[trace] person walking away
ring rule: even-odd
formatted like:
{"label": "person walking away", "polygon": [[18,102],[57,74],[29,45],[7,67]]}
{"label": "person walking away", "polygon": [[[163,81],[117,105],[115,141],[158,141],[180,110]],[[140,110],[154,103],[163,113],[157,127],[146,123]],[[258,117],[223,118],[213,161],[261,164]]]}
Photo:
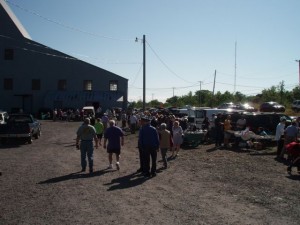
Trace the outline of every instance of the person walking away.
{"label": "person walking away", "polygon": [[[89,171],[91,175],[93,172],[93,163],[94,165],[93,156],[94,149],[93,144],[93,138],[95,143],[95,147],[98,148],[98,143],[97,138],[96,131],[94,127],[90,125],[90,119],[86,118],[83,124],[79,127],[77,131],[76,146],[81,152],[81,165],[82,169],[81,172],[87,171],[86,170],[87,165],[86,156],[88,159],[89,167]],[[80,142],[80,147],[79,144],[79,140]]]}
{"label": "person walking away", "polygon": [[95,127],[98,141],[98,146],[101,146],[101,142],[103,135],[104,130],[104,126],[103,123],[102,123],[100,118],[97,118],[95,123],[94,126]]}
{"label": "person walking away", "polygon": [[208,132],[210,141],[215,140],[215,123],[216,115],[214,112],[211,116],[210,120],[209,121],[209,128]]}
{"label": "person walking away", "polygon": [[286,145],[287,145],[292,142],[297,141],[298,133],[298,128],[296,127],[296,123],[294,119],[291,124],[285,129],[284,134],[284,145],[281,152],[280,157],[282,160],[284,157],[285,152],[286,154]]}
{"label": "person walking away", "polygon": [[[108,169],[112,169],[113,168],[112,159],[113,152],[116,156],[116,166],[117,170],[120,170],[120,164],[119,159],[120,161],[121,148],[124,144],[124,134],[121,128],[117,127],[114,120],[110,120],[109,122],[109,126],[106,130],[104,134],[104,140],[103,147],[106,148],[107,148],[108,157],[109,161],[109,165]],[[107,143],[108,141],[108,145]]]}
{"label": "person walking away", "polygon": [[162,123],[160,126],[159,134],[160,140],[160,148],[162,159],[164,166],[163,168],[166,169],[168,168],[167,157],[167,152],[170,148],[171,147],[170,144],[171,135],[170,131],[165,128],[167,127],[166,123]]}
{"label": "person walking away", "polygon": [[127,119],[127,115],[125,111],[122,111],[121,117],[122,123],[122,128],[125,128],[126,126]]}
{"label": "person walking away", "polygon": [[282,118],[281,116],[280,121],[276,127],[275,140],[277,142],[277,146],[276,159],[280,159],[281,152],[283,148],[284,144],[284,133],[286,120],[283,116]]}
{"label": "person walking away", "polygon": [[227,115],[227,116],[224,122],[224,146],[225,148],[229,147],[229,140],[231,136],[231,133],[227,132],[230,131],[232,129],[231,120],[231,115]]}
{"label": "person walking away", "polygon": [[221,145],[223,141],[223,125],[224,125],[222,121],[222,116],[220,112],[219,114],[218,112],[217,117],[215,120],[215,146],[216,148],[221,147]]}
{"label": "person walking away", "polygon": [[107,128],[109,119],[107,113],[104,113],[101,119],[104,127],[104,133]]}
{"label": "person walking away", "polygon": [[130,117],[130,126],[131,134],[135,134],[137,123],[137,119],[136,115],[132,113]]}
{"label": "person walking away", "polygon": [[172,153],[172,157],[177,157],[179,155],[178,153],[180,149],[180,145],[182,144],[183,140],[183,131],[181,126],[179,126],[179,122],[177,119],[173,124],[172,130],[173,136],[173,144]]}
{"label": "person walking away", "polygon": [[138,144],[139,158],[140,166],[138,170],[137,169],[137,173],[143,172],[143,171],[145,167],[145,163],[143,161],[143,153],[142,144],[141,131],[143,127],[146,123],[146,120],[144,120],[140,119],[139,122],[139,133]]}
{"label": "person walking away", "polygon": [[159,149],[159,138],[157,130],[152,126],[150,124],[150,119],[146,117],[142,117],[141,120],[143,120],[143,125],[140,130],[139,135],[139,140],[140,146],[142,150],[143,160],[143,173],[145,177],[150,177],[150,157],[152,164],[151,169],[151,173],[152,177],[156,176],[156,168],[157,152]]}

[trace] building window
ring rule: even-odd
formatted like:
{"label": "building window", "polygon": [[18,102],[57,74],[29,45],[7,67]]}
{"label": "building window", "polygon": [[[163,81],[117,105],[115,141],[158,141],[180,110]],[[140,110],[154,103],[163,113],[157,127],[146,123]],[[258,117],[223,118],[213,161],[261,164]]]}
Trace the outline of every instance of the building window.
{"label": "building window", "polygon": [[40,85],[41,87],[40,80],[39,79],[32,79],[32,90],[40,90]]}
{"label": "building window", "polygon": [[64,91],[65,90],[66,90],[67,81],[65,80],[58,80],[58,90]]}
{"label": "building window", "polygon": [[92,81],[90,80],[84,80],[83,86],[84,85],[83,89],[86,91],[91,91],[92,89]]}
{"label": "building window", "polygon": [[4,52],[4,60],[13,60],[14,58],[14,50],[12,49],[5,49]]}
{"label": "building window", "polygon": [[117,91],[118,89],[118,82],[116,81],[110,81],[109,86],[109,90],[112,91]]}
{"label": "building window", "polygon": [[4,90],[13,90],[13,79],[9,78],[5,78],[4,81],[3,85],[4,83]]}

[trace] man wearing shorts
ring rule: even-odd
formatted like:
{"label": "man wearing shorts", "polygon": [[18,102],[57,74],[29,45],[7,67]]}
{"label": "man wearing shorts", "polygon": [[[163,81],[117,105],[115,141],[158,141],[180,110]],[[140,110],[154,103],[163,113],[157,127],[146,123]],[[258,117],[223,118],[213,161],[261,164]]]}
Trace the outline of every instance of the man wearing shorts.
{"label": "man wearing shorts", "polygon": [[[116,155],[116,166],[118,171],[120,168],[119,157],[120,159],[121,148],[124,144],[124,134],[121,128],[115,126],[115,122],[114,120],[110,120],[109,122],[109,126],[106,130],[104,134],[104,142],[103,147],[106,148],[107,148],[107,152],[109,155],[108,157],[109,161],[109,165],[108,169],[112,169],[113,167],[112,160],[112,156],[114,152]],[[107,143],[108,140],[108,145]]]}

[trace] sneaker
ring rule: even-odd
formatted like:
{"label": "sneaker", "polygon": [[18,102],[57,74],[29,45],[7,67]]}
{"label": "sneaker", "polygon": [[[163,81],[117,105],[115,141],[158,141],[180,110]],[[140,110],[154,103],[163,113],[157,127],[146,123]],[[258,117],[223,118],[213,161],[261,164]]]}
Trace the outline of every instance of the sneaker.
{"label": "sneaker", "polygon": [[85,172],[86,170],[86,168],[82,168],[81,172]]}
{"label": "sneaker", "polygon": [[93,168],[90,168],[89,173],[92,174],[93,172]]}
{"label": "sneaker", "polygon": [[120,163],[118,162],[117,161],[116,166],[117,170],[120,170]]}
{"label": "sneaker", "polygon": [[113,169],[113,165],[111,164],[106,168],[109,169]]}

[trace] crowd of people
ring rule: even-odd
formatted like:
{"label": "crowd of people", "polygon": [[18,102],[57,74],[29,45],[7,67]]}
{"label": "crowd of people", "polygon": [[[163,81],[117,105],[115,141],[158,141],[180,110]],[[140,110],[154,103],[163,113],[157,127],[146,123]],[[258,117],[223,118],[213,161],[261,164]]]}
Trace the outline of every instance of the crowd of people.
{"label": "crowd of people", "polygon": [[[185,119],[177,118],[173,115],[165,115],[151,114],[147,112],[145,113],[133,113],[121,116],[122,120],[122,127],[117,126],[116,121],[105,114],[100,118],[96,118],[95,122],[91,124],[91,118],[85,118],[83,123],[77,130],[76,146],[81,152],[81,162],[82,172],[86,171],[87,163],[89,166],[89,172],[93,174],[93,161],[94,147],[102,146],[102,140],[103,138],[103,148],[107,149],[109,165],[107,169],[113,169],[113,154],[115,154],[116,160],[116,169],[120,170],[120,159],[121,149],[124,144],[125,129],[129,128],[131,134],[138,132],[138,144],[140,165],[137,171],[138,173],[142,173],[145,177],[152,177],[156,176],[157,166],[157,153],[160,151],[163,163],[163,169],[168,169],[168,161],[170,158],[174,159],[179,155],[180,147],[183,141],[183,133],[186,128],[187,130],[187,122]],[[168,151],[172,152],[170,157],[166,156]],[[95,144],[93,146],[93,140]]]}
{"label": "crowd of people", "polygon": [[[99,118],[92,122],[89,118],[85,119],[83,125],[89,127],[90,136],[86,137],[83,128],[80,127],[77,132],[77,145],[81,139],[80,147],[81,151],[81,162],[82,170],[85,171],[86,167],[86,156],[88,159],[90,167],[90,171],[93,171],[93,145],[85,143],[95,141],[95,147],[102,146],[102,139],[104,139],[103,144],[103,148],[107,149],[109,165],[108,170],[114,167],[113,162],[113,153],[116,157],[116,168],[120,170],[120,159],[121,149],[124,144],[124,137],[125,131],[129,131],[132,135],[138,132],[138,144],[140,165],[137,171],[143,173],[145,177],[156,176],[157,164],[157,153],[160,151],[164,169],[168,169],[168,159],[175,159],[179,154],[180,149],[184,139],[183,136],[186,130],[192,129],[186,118],[179,118],[171,114],[163,114],[144,112],[134,112],[129,114],[123,111],[120,117],[121,121],[120,127],[115,119],[105,113]],[[249,130],[247,127],[247,120],[243,117],[239,118],[234,124],[234,128],[230,115],[219,114],[213,114],[211,118],[206,118],[207,122],[203,121],[203,127],[207,126],[209,138],[215,143],[215,149],[225,149],[231,147],[231,145],[238,145],[241,141],[250,147],[261,147],[262,143],[252,142],[251,140],[245,141],[242,136],[235,137],[232,144],[233,132],[239,132],[245,135]],[[276,159],[283,160],[286,153],[290,156],[288,149],[288,145],[295,142],[298,143],[299,126],[300,118],[294,121],[290,125],[286,127],[286,119],[282,117],[276,129],[275,140],[277,143],[277,155]],[[297,157],[292,160],[289,156],[286,161],[290,162],[288,169],[289,173],[292,167],[300,164],[300,158],[295,160]],[[267,137],[268,135],[263,127],[259,127],[255,134],[251,131],[257,137]],[[297,148],[300,149],[300,144],[298,145],[293,145],[293,149]],[[166,156],[169,151],[171,156]],[[298,165],[298,173],[300,169]]]}

